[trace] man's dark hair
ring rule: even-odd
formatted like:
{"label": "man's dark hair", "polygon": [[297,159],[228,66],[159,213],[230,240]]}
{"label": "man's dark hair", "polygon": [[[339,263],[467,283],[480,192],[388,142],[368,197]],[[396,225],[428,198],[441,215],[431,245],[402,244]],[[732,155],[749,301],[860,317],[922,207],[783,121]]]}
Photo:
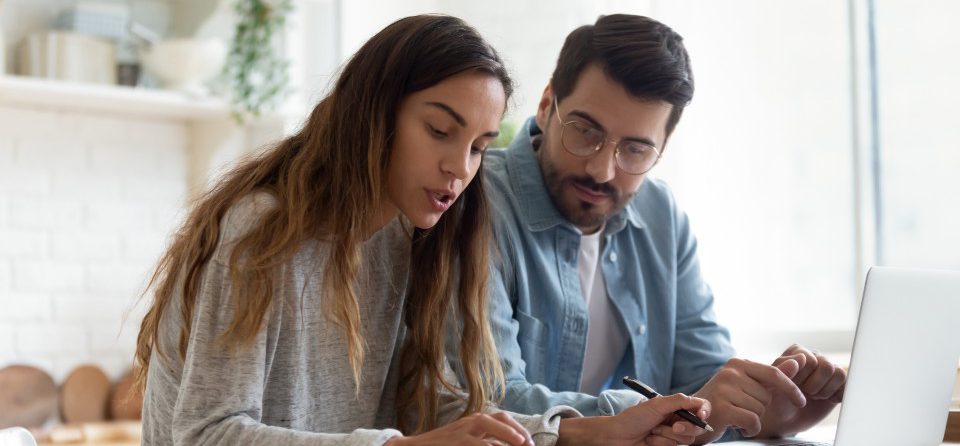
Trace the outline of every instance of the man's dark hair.
{"label": "man's dark hair", "polygon": [[665,101],[673,105],[666,127],[666,135],[670,135],[678,122],[684,108],[693,97],[694,85],[689,56],[683,44],[682,37],[666,25],[647,17],[622,14],[599,16],[595,24],[582,26],[569,34],[561,50],[551,82],[558,101],[571,94],[583,70],[591,64],[596,64],[612,79],[619,83],[632,95],[640,99]]}

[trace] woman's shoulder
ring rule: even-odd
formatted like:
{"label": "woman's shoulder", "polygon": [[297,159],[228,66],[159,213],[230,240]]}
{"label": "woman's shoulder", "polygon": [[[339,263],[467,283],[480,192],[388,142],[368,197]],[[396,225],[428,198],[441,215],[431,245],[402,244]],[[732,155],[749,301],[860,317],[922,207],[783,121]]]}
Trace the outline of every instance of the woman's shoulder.
{"label": "woman's shoulder", "polygon": [[276,209],[278,205],[277,199],[273,194],[263,191],[258,191],[246,195],[240,198],[228,208],[221,221],[221,237],[225,240],[234,240],[245,235],[259,225],[268,214]]}
{"label": "woman's shoulder", "polygon": [[271,193],[258,191],[246,195],[236,200],[225,212],[219,223],[219,237],[216,258],[221,261],[225,261],[229,258],[234,244],[249,234],[262,224],[265,218],[278,207],[278,199]]}

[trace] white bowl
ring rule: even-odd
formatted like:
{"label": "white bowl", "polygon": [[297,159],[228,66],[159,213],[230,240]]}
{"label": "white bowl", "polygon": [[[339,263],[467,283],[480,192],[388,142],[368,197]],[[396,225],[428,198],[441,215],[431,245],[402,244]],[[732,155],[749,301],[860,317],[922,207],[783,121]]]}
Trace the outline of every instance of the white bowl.
{"label": "white bowl", "polygon": [[36,446],[37,442],[31,433],[26,429],[22,427],[11,427],[13,428],[0,429],[0,446]]}
{"label": "white bowl", "polygon": [[207,39],[203,40],[184,38],[161,41],[141,51],[140,58],[145,70],[158,79],[164,88],[202,95],[205,91],[203,83],[217,75],[222,69],[227,53],[227,49],[223,42],[217,39]]}

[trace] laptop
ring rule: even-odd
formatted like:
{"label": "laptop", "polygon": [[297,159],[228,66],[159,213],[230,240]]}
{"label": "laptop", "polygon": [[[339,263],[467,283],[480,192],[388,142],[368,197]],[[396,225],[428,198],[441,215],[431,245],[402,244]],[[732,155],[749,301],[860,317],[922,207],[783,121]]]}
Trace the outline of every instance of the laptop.
{"label": "laptop", "polygon": [[[960,356],[960,271],[920,270],[883,267],[873,267],[868,273],[859,315],[848,377],[833,446],[930,446],[942,443]],[[721,444],[728,445],[828,445],[832,443],[805,441],[800,439],[738,441]]]}

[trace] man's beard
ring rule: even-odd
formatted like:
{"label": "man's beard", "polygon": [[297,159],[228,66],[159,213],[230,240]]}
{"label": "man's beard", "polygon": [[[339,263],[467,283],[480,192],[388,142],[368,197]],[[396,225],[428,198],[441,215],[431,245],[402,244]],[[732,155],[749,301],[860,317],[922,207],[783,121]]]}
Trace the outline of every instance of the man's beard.
{"label": "man's beard", "polygon": [[[598,229],[612,216],[624,208],[634,194],[624,195],[616,188],[609,183],[598,183],[588,176],[579,177],[572,175],[561,176],[546,153],[550,153],[549,142],[544,133],[540,144],[538,157],[547,190],[554,205],[566,219],[581,229]],[[565,196],[564,191],[575,184],[593,191],[605,194],[612,200],[613,206],[606,211],[602,211],[594,204],[579,199],[574,196]],[[555,150],[564,150],[559,147]]]}

